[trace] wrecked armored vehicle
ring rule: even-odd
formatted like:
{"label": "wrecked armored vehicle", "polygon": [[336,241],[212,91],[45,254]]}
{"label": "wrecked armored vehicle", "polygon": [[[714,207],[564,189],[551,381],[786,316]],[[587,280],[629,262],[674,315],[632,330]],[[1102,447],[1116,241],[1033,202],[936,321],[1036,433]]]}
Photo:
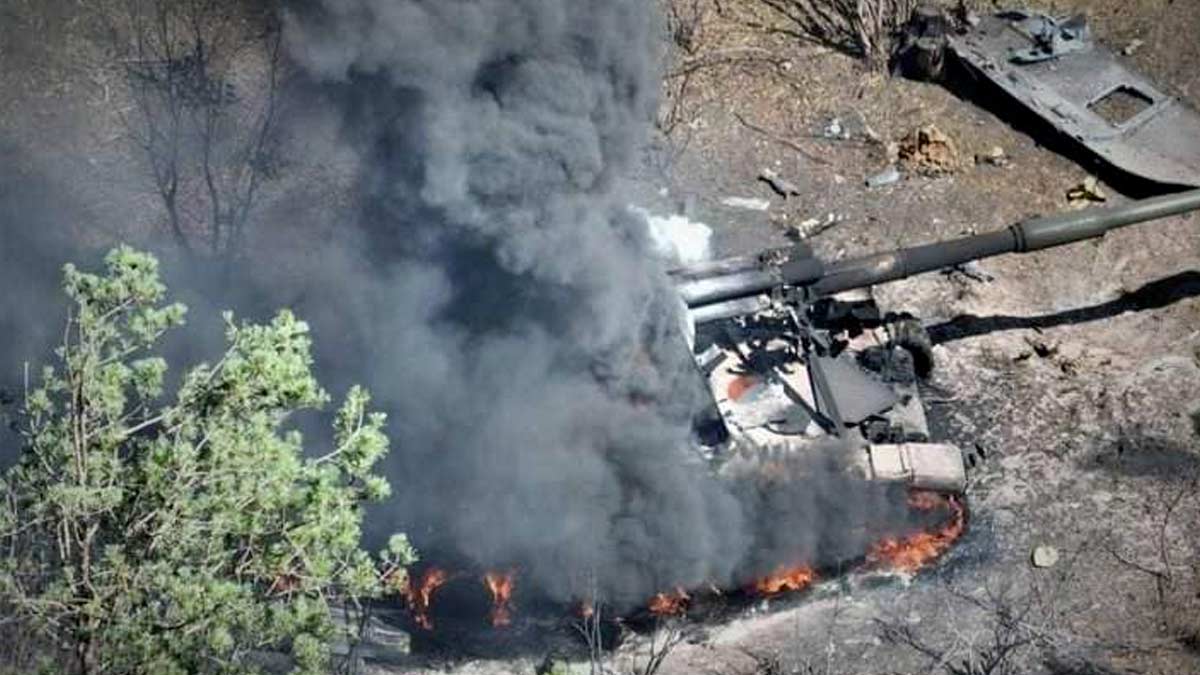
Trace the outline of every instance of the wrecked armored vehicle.
{"label": "wrecked armored vehicle", "polygon": [[917,383],[933,366],[933,348],[919,321],[908,315],[883,314],[870,296],[870,286],[998,255],[1036,251],[1102,236],[1111,229],[1200,209],[1200,189],[1107,208],[1033,218],[994,232],[833,262],[822,261],[805,250],[781,250],[684,267],[670,273],[687,311],[693,355],[712,397],[710,412],[696,424],[696,439],[721,474],[735,474],[779,457],[834,453],[833,460],[871,480],[903,482],[914,488],[956,493],[966,489],[965,457],[954,445],[932,442]]}
{"label": "wrecked armored vehicle", "polygon": [[977,78],[989,81],[1016,103],[1111,166],[1132,175],[1163,185],[1200,187],[1200,113],[1178,98],[1170,95],[1125,63],[1126,59],[1094,40],[1085,15],[1060,18],[1023,10],[1007,10],[980,17],[951,18],[937,8],[926,6],[915,11],[897,56],[900,66],[911,76],[934,79],[942,77],[948,54]]}

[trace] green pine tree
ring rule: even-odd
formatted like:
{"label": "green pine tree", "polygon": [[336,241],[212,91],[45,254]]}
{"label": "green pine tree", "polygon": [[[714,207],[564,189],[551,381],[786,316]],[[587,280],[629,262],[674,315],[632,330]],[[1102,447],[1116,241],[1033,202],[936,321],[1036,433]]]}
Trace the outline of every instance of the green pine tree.
{"label": "green pine tree", "polygon": [[108,255],[103,276],[65,268],[65,287],[73,305],[56,363],[25,396],[22,458],[0,481],[0,606],[43,638],[54,656],[49,665],[74,673],[254,673],[268,656],[286,655],[297,673],[329,672],[331,643],[339,637],[331,613],[335,607],[378,596],[402,583],[415,554],[402,534],[375,560],[359,547],[363,504],[389,495],[389,483],[372,469],[388,449],[383,414],[368,411],[369,395],[355,387],[336,414],[334,444],[325,455],[305,454],[301,434],[286,427],[295,412],[320,408],[330,400],[312,375],[308,326],[284,310],[268,325],[242,325],[226,314],[228,349],[217,362],[191,368],[172,397],[163,394],[167,363],[152,350],[166,331],[183,323],[185,307],[167,303],[154,257],[122,246]]}

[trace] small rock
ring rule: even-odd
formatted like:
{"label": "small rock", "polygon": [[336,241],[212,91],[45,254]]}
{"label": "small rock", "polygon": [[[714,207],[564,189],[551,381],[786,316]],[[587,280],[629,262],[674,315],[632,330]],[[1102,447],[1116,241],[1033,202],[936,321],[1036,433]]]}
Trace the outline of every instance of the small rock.
{"label": "small rock", "polygon": [[1124,56],[1131,56],[1145,44],[1143,40],[1137,39],[1132,39],[1121,51]]}
{"label": "small rock", "polygon": [[956,171],[959,167],[959,155],[955,142],[935,126],[928,125],[912,131],[899,142],[898,157],[900,162],[907,170],[931,176],[947,174]]}
{"label": "small rock", "polygon": [[1040,358],[1048,358],[1057,354],[1059,350],[1058,345],[1050,343],[1038,337],[1026,336],[1023,340],[1033,349],[1033,353]]}
{"label": "small rock", "polygon": [[1057,549],[1051,546],[1043,545],[1037,547],[1033,550],[1032,557],[1032,564],[1038,568],[1050,568],[1057,564],[1059,557]]}
{"label": "small rock", "polygon": [[878,173],[871,176],[866,179],[866,185],[871,188],[877,188],[893,184],[899,181],[901,177],[899,170],[893,165]]}
{"label": "small rock", "polygon": [[1010,161],[1003,148],[999,146],[993,146],[987,153],[975,156],[976,164],[988,164],[994,166],[1003,168],[1009,165]]}
{"label": "small rock", "polygon": [[737,197],[727,197],[721,200],[721,204],[728,207],[733,208],[756,211],[767,211],[770,207],[770,202],[764,199]]}

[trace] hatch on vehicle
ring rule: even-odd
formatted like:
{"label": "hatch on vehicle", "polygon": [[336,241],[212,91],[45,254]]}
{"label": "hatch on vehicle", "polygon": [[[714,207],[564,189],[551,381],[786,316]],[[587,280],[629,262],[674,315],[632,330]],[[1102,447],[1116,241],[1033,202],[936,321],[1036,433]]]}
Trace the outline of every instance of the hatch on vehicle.
{"label": "hatch on vehicle", "polygon": [[1127,67],[1121,57],[1093,40],[1085,18],[1081,16],[1063,20],[1025,11],[1005,11],[982,18],[977,26],[961,34],[949,36],[949,48],[960,60],[1059,131],[1070,136],[1110,164],[1129,173],[1161,184],[1200,187],[1200,113],[1162,90],[1144,76]]}

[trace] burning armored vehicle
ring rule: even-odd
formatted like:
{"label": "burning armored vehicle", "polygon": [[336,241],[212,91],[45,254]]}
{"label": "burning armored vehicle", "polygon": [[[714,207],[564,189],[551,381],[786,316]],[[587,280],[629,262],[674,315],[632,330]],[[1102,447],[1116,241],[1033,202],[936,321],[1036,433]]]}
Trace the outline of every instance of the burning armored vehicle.
{"label": "burning armored vehicle", "polygon": [[771,458],[833,452],[831,459],[870,480],[903,482],[912,488],[952,494],[963,492],[967,481],[963,453],[954,445],[932,442],[916,382],[933,368],[932,343],[919,322],[909,315],[883,313],[870,296],[870,286],[1007,253],[1032,252],[1101,236],[1120,227],[1200,209],[1200,189],[1109,208],[1032,218],[995,232],[833,262],[821,261],[802,248],[709,262],[675,270],[671,274],[687,311],[687,331],[697,363],[712,396],[710,411],[697,425],[696,437],[721,474],[733,477],[769,464]]}
{"label": "burning armored vehicle", "polygon": [[[686,312],[685,334],[710,398],[707,411],[694,424],[694,438],[701,457],[718,477],[732,484],[768,484],[773,498],[797,492],[796,469],[820,471],[819,480],[848,479],[846,484],[870,485],[905,499],[905,522],[859,522],[864,532],[822,559],[761,560],[739,587],[728,589],[667,588],[647,600],[640,616],[683,615],[697,600],[708,596],[762,598],[805,589],[828,570],[865,569],[915,573],[950,548],[967,528],[963,495],[967,481],[964,455],[957,446],[932,439],[918,385],[934,366],[932,343],[918,320],[909,315],[882,312],[870,295],[871,286],[1002,254],[1031,252],[1098,237],[1117,228],[1200,209],[1200,189],[1105,208],[1032,218],[995,232],[831,262],[819,260],[805,249],[779,250],[691,265],[669,272]],[[413,625],[426,635],[433,627],[433,598],[443,586],[462,576],[432,566],[410,579],[405,594]],[[510,626],[516,570],[484,573],[480,579],[491,600],[490,624]]]}
{"label": "burning armored vehicle", "polygon": [[[933,346],[920,321],[909,315],[882,311],[871,296],[872,286],[997,255],[1037,251],[1098,237],[1117,228],[1200,209],[1200,189],[1109,208],[1032,218],[999,231],[837,261],[822,261],[803,246],[689,265],[669,272],[684,308],[685,333],[709,401],[695,423],[693,438],[703,464],[735,489],[749,485],[765,500],[786,499],[815,486],[795,483],[797,477],[851,484],[857,496],[886,491],[889,508],[865,512],[841,531],[843,542],[814,554],[814,546],[767,545],[721,586],[676,587],[677,579],[664,579],[659,592],[631,611],[632,618],[690,613],[708,597],[761,599],[807,588],[827,572],[861,569],[914,573],[949,549],[966,529],[966,461],[960,448],[933,437],[921,398],[920,381],[934,366]],[[939,62],[947,53],[1011,86],[1009,93],[1035,111],[1053,112],[1060,128],[1124,171],[1169,185],[1197,185],[1178,167],[1194,165],[1121,149],[1159,147],[1146,139],[1179,128],[1183,107],[1155,93],[1155,107],[1109,130],[1094,118],[1093,109],[1116,91],[1149,91],[1148,84],[1112,67],[1112,60],[1092,45],[1063,42],[1080,24],[1009,13],[992,16],[972,30],[949,34],[934,19],[918,25],[915,53]],[[531,620],[513,609],[534,600],[514,594],[521,581],[519,569],[456,572],[430,566],[411,576],[404,591],[411,626],[424,638],[441,632],[446,640],[466,639],[481,622],[476,619],[460,631],[440,621],[435,595],[455,593],[460,606],[486,598],[488,623],[515,631]],[[1056,67],[1102,67],[1104,77],[1085,79],[1088,91],[1066,90]],[[575,607],[577,618],[599,617],[586,595]]]}

